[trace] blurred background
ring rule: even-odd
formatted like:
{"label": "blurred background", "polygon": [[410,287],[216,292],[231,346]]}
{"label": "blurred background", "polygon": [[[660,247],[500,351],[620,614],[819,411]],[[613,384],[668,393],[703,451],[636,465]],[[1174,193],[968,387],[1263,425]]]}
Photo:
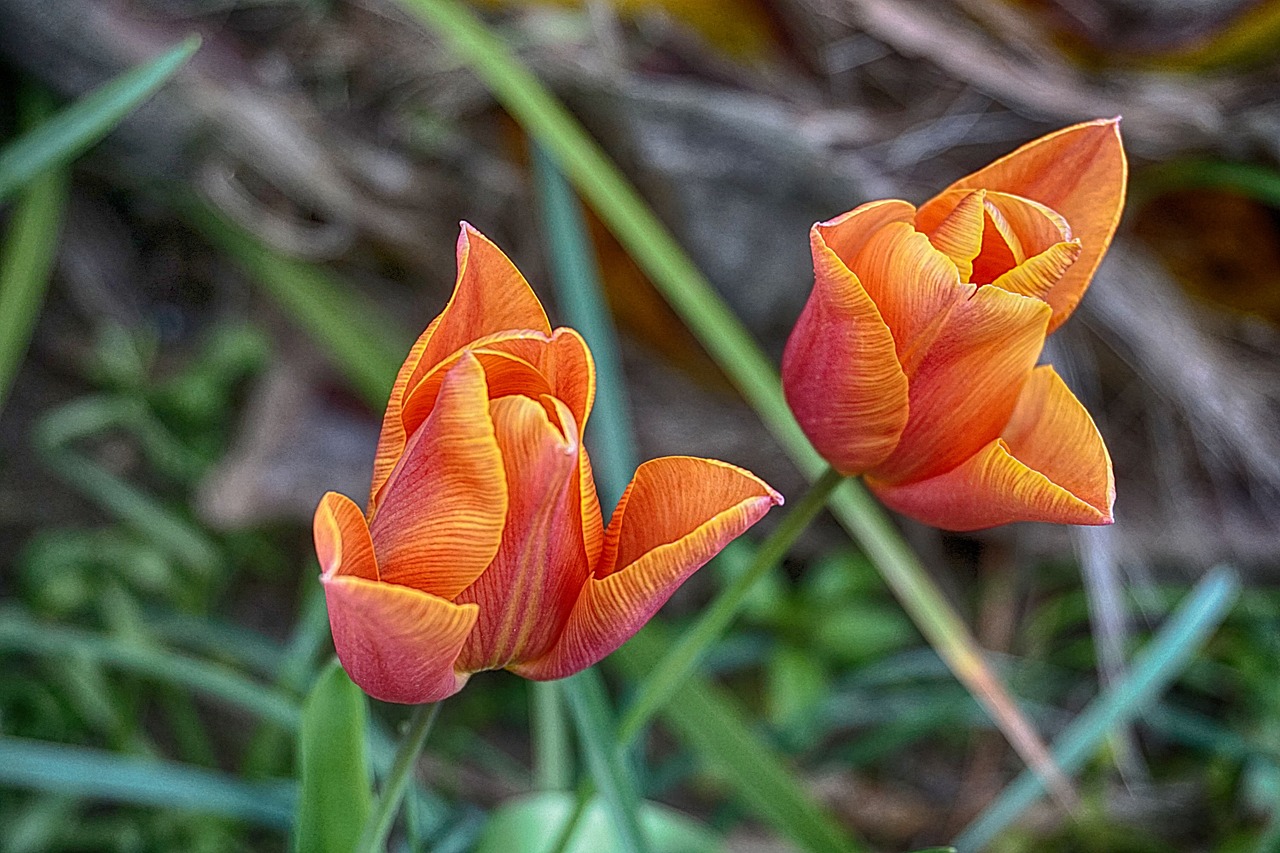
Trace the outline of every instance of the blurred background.
{"label": "blurred background", "polygon": [[[1,201],[0,324],[8,338],[0,401],[0,740],[76,745],[51,783],[0,770],[0,850],[284,850],[286,797],[299,697],[329,651],[310,540],[310,514],[326,489],[364,498],[388,375],[451,291],[458,220],[466,219],[505,248],[559,321],[526,138],[467,66],[395,0],[3,0],[0,4],[0,139],[12,139],[53,110],[197,33],[204,41],[187,66],[51,184],[30,186],[46,215],[20,230],[23,196]],[[1123,678],[1127,659],[1210,566],[1230,562],[1246,582],[1240,602],[1175,686],[1086,764],[1074,818],[1048,803],[1029,810],[992,850],[1280,850],[1280,329],[1280,4],[1269,0],[636,0],[550,4],[496,0],[473,7],[601,143],[775,361],[812,283],[806,229],[875,197],[922,201],[961,176],[1041,134],[1080,120],[1120,115],[1133,178],[1122,228],[1087,297],[1046,353],[1093,413],[1116,461],[1118,523],[1104,530],[1019,526],[961,537],[902,522],[907,536],[1049,739],[1103,686]],[[824,519],[766,584],[705,667],[818,802],[874,849],[905,850],[948,841],[1022,766],[841,531]],[[804,489],[800,475],[608,229],[588,214],[642,458],[672,453],[713,456],[750,468],[791,497]],[[530,787],[525,683],[488,674],[449,703],[428,753],[430,849],[473,849],[494,809]],[[660,727],[648,744],[645,793],[699,819],[732,851],[797,849],[744,806],[714,762]],[[91,758],[104,753],[179,763],[237,788],[241,807],[212,808],[214,787],[184,803],[94,788]],[[729,558],[695,577],[664,611],[676,625],[693,616],[734,567]],[[255,701],[235,690],[270,684]]]}

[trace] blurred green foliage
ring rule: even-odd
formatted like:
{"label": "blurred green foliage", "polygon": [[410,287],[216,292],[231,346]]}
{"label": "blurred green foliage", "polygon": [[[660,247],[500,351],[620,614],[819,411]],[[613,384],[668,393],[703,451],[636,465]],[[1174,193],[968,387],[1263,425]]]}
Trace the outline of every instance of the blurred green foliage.
{"label": "blurred green foliage", "polygon": [[[24,431],[45,468],[83,502],[82,522],[34,529],[11,560],[0,618],[0,849],[7,851],[286,850],[295,797],[308,809],[350,809],[321,840],[299,834],[299,849],[341,849],[369,811],[362,794],[333,798],[369,776],[365,762],[384,775],[393,751],[392,710],[377,706],[367,727],[359,718],[365,701],[334,667],[316,681],[327,644],[325,614],[304,532],[270,527],[230,534],[207,528],[190,510],[195,486],[228,451],[247,385],[264,371],[274,344],[266,330],[232,317],[213,320],[196,348],[173,348],[146,327],[126,328],[101,318],[71,397],[43,414]],[[811,849],[850,849],[850,834],[802,783],[818,772],[897,782],[926,749],[959,766],[991,730],[987,717],[913,625],[866,557],[845,547],[791,565],[756,584],[738,620],[661,718],[663,734],[615,755],[607,697],[594,682],[569,699],[581,731],[605,735],[608,743],[582,738],[580,750],[613,790],[587,801],[581,827],[567,849],[608,850],[620,807],[655,851],[714,851],[727,833],[768,827]],[[1198,841],[1232,851],[1265,851],[1280,843],[1280,594],[1254,587],[1168,695],[1143,706],[1140,723],[1154,791],[1182,783],[1197,789]],[[525,757],[525,683],[483,675],[450,706],[432,740],[435,790],[416,789],[407,801],[403,834],[417,850],[545,850],[548,815],[568,814],[575,804],[566,790],[496,801],[493,791],[527,790],[538,774]],[[179,203],[181,214],[242,268],[343,367],[356,391],[372,402],[385,392],[400,348],[336,277],[285,258],[202,207]],[[1014,641],[1023,656],[993,656],[1002,675],[1043,731],[1060,731],[1097,691],[1096,660],[1077,566],[1039,565],[1023,579],[1029,604]],[[998,840],[999,851],[1164,850],[1176,842],[1153,827],[1136,826],[1109,808],[1118,787],[1105,748],[1084,760],[1081,816],[1047,830],[1015,829]],[[617,694],[626,700],[689,620],[643,635],[616,658]],[[1187,591],[1183,583],[1133,592],[1130,615],[1140,627],[1158,626]],[[754,551],[745,543],[718,559],[714,571],[726,585],[746,570]],[[64,145],[27,146],[43,166],[65,161],[92,133]],[[660,797],[694,804],[699,820],[653,803]],[[56,234],[25,248],[52,259]],[[249,621],[270,622],[271,637],[251,629]],[[328,768],[308,773],[308,755]],[[1135,631],[1134,651],[1150,638]]]}

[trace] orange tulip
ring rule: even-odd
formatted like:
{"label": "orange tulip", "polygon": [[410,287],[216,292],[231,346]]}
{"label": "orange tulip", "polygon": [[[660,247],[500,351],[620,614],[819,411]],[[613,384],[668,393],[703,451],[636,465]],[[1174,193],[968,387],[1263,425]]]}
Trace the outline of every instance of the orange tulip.
{"label": "orange tulip", "polygon": [[815,447],[840,473],[864,475],[869,486],[889,507],[937,527],[967,531],[1024,519],[1095,525],[1111,523],[1114,488],[1110,458],[1093,421],[1050,366],[1035,366],[1047,335],[1065,320],[1080,299],[1114,234],[1123,204],[1127,168],[1116,119],[1073,126],[1041,138],[956,183],[918,209],[898,199],[872,202],[811,229],[816,284],[783,355],[783,380],[788,402]]}
{"label": "orange tulip", "polygon": [[458,245],[458,277],[453,297],[412,348],[393,386],[377,450],[367,517],[350,499],[330,491],[315,514],[314,535],[337,654],[352,679],[374,698],[401,703],[433,702],[457,692],[475,671],[505,668],[537,681],[565,677],[598,661],[632,636],[691,574],[783,498],[753,474],[723,462],[687,457],[664,457],[641,465],[605,530],[582,437],[595,392],[594,366],[586,343],[572,328],[551,329],[541,305],[522,275],[496,246],[464,222]]}

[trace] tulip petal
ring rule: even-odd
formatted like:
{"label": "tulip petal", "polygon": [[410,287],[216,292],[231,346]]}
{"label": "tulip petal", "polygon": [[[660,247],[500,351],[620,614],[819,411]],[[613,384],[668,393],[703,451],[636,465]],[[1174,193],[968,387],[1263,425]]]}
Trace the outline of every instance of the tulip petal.
{"label": "tulip petal", "polygon": [[507,487],[500,453],[489,412],[489,400],[484,371],[478,358],[467,351],[445,376],[436,403],[424,424],[415,432],[387,483],[386,491],[370,525],[382,579],[452,599],[484,571],[498,551],[507,509]]}
{"label": "tulip petal", "polygon": [[506,255],[483,234],[464,221],[457,245],[458,276],[453,295],[440,316],[439,322],[422,358],[426,370],[443,358],[482,337],[506,330],[526,329],[550,335],[551,328],[542,305],[524,277]]}
{"label": "tulip petal", "polygon": [[894,338],[898,359],[908,377],[913,373],[921,355],[931,345],[950,309],[973,291],[972,286],[960,284],[956,266],[946,255],[934,248],[927,237],[906,223],[893,223],[883,228],[868,240],[850,268],[856,270],[867,292],[881,313]]}
{"label": "tulip petal", "polygon": [[1105,523],[1111,523],[1115,489],[1111,458],[1095,424],[1087,411],[1050,365],[1036,367],[1024,389],[1009,424],[1002,432],[1002,437],[1016,458],[1096,509]]}
{"label": "tulip petal", "polygon": [[[501,668],[515,661],[539,657],[549,650],[561,632],[578,593],[589,572],[582,534],[577,486],[579,447],[576,426],[566,404],[549,396],[540,402],[523,396],[503,398],[492,402],[492,414],[509,486],[508,514],[501,547],[488,569],[455,600],[479,604],[481,617],[460,658],[461,668],[470,671]],[[549,420],[546,405],[551,407],[557,422]]]}
{"label": "tulip petal", "polygon": [[417,375],[423,353],[432,336],[439,321],[438,316],[418,338],[398,372],[384,414],[373,465],[369,502],[369,515],[374,514],[387,479],[403,453],[408,434],[402,424],[402,401],[410,387],[409,383]]}
{"label": "tulip petal", "polygon": [[[956,266],[961,282],[969,282],[973,274],[973,261],[979,254],[983,244],[985,190],[961,193],[954,208],[935,224],[929,222],[930,228],[923,227],[917,214],[916,228],[927,235],[933,246],[949,257]],[[941,207],[935,206],[935,210],[941,211]]]}
{"label": "tulip petal", "polygon": [[[483,369],[490,399],[516,394],[521,394],[537,398],[552,391],[546,377],[532,364],[520,357],[484,344],[487,338],[476,342],[481,348],[471,348],[449,356],[422,378],[404,400],[401,416],[406,433],[410,435],[414,434],[433,410],[445,378],[465,354],[469,354],[478,361]],[[382,496],[374,504],[375,509]]]}
{"label": "tulip petal", "polygon": [[313,536],[318,557],[324,577],[352,576],[374,581],[379,580],[379,571],[369,530],[363,514],[357,505],[345,496],[332,491],[325,494],[318,506],[313,521]]}
{"label": "tulip petal", "polygon": [[1029,257],[1042,252],[1054,244],[1072,239],[1073,233],[1070,224],[1062,215],[1050,208],[1033,200],[1006,193],[990,191],[985,194],[985,204],[988,212],[998,214],[999,220],[1015,237],[1009,243],[1017,246],[1016,259],[1020,263]]}
{"label": "tulip petal", "polygon": [[978,287],[970,298],[957,301],[941,321],[931,346],[918,359],[918,365],[910,377],[908,422],[893,454],[869,473],[883,482],[900,483],[929,478],[954,468],[1000,435],[1012,414],[1019,395],[1041,351],[1050,310],[1044,302],[1010,293],[991,286]]}
{"label": "tulip petal", "polygon": [[458,605],[433,595],[406,587],[352,576],[322,577],[332,634],[339,659],[352,680],[368,694],[382,701],[413,704],[438,701],[460,690],[468,677],[455,671],[454,664],[478,617],[478,608],[473,604]]}
{"label": "tulip petal", "polygon": [[1073,240],[1055,244],[996,278],[991,284],[1006,291],[1043,300],[1045,296],[1079,257],[1081,250],[1080,241]]}
{"label": "tulip petal", "polygon": [[[1070,224],[1073,235],[1083,243],[1081,257],[1045,298],[1054,309],[1049,328],[1052,332],[1069,316],[1089,284],[1115,232],[1124,205],[1127,177],[1127,164],[1119,133],[1119,119],[1090,121],[1060,130],[1031,142],[986,167],[952,184],[949,190],[983,188],[1017,195],[1040,203],[1060,214]],[[922,212],[934,204],[933,200],[921,208]]]}
{"label": "tulip petal", "polygon": [[1016,521],[1039,521],[1075,524],[1110,524],[1113,519],[1114,482],[1109,454],[1091,418],[1050,366],[1038,367],[1027,382],[1004,437],[993,441],[955,469],[932,478],[893,487],[868,477],[870,487],[888,507],[931,525],[952,530],[973,530]]}
{"label": "tulip petal", "polygon": [[523,276],[499,248],[464,221],[457,245],[457,278],[453,294],[440,315],[434,319],[415,344],[397,375],[384,417],[373,469],[370,512],[387,478],[403,451],[411,430],[404,430],[401,415],[403,397],[440,361],[477,339],[503,330],[527,329],[550,334],[551,328],[541,304]]}
{"label": "tulip petal", "polygon": [[495,339],[483,345],[489,348],[510,353],[529,362],[543,374],[550,389],[549,393],[567,404],[578,426],[579,438],[582,434],[594,402],[595,390],[595,371],[593,358],[585,341],[577,331],[565,326],[554,330],[549,337],[532,335],[513,335]]}
{"label": "tulip petal", "polygon": [[781,495],[747,471],[722,462],[688,457],[665,457],[642,464],[615,511],[606,534],[601,566],[583,587],[560,639],[546,657],[510,668],[524,677],[542,680],[567,676],[599,661],[632,636],[660,608],[685,579],[759,519],[773,506],[783,503]]}
{"label": "tulip petal", "polygon": [[911,223],[916,213],[915,208],[907,202],[894,199],[869,202],[830,220],[816,224],[814,228],[827,246],[849,266],[870,237],[886,225],[896,222]]}
{"label": "tulip petal", "polygon": [[603,545],[604,533],[601,508],[596,487],[591,463],[584,445],[580,445],[578,461],[578,488],[580,496],[580,514],[583,530],[584,544],[588,566],[593,569],[597,566]]}
{"label": "tulip petal", "polygon": [[839,472],[858,474],[879,463],[892,452],[908,419],[908,381],[897,358],[894,337],[860,280],[825,242],[823,229],[815,225],[810,234],[815,272],[814,289],[786,345],[782,366],[783,386],[789,405],[815,447]]}
{"label": "tulip petal", "polygon": [[[485,369],[492,399],[517,393],[537,399],[548,393],[567,403],[577,422],[580,438],[593,403],[595,392],[595,373],[593,359],[585,342],[575,330],[561,326],[549,335],[527,330],[509,330],[476,339],[468,347],[480,360]],[[406,395],[401,417],[406,433],[411,434],[430,411],[444,375],[460,357],[460,352],[447,357],[419,379],[415,387]]]}

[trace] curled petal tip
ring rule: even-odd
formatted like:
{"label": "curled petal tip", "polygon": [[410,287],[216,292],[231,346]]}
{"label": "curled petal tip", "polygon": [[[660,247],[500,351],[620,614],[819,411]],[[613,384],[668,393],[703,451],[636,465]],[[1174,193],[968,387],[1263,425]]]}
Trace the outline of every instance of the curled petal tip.
{"label": "curled petal tip", "polygon": [[782,496],[749,471],[722,462],[691,457],[667,457],[643,463],[620,501],[609,526],[600,566],[584,585],[558,643],[543,658],[512,668],[523,676],[542,680],[567,676],[599,661],[636,633],[690,575],[783,500]]}

